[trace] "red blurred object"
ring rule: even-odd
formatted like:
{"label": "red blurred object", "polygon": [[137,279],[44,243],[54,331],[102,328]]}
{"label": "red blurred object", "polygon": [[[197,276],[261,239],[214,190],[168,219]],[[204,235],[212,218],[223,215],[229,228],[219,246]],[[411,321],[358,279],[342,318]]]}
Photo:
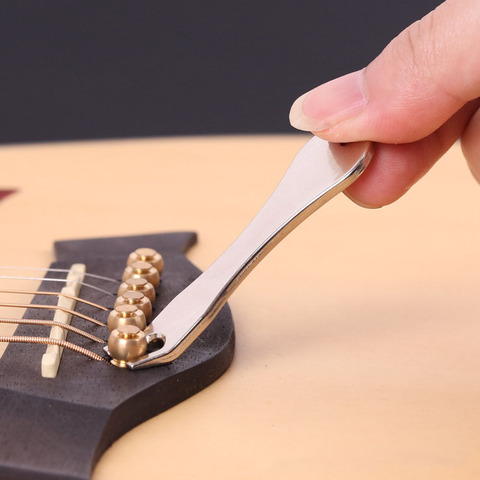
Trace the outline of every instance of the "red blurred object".
{"label": "red blurred object", "polygon": [[5,198],[11,194],[15,193],[17,191],[15,190],[9,189],[11,190],[0,190],[0,201]]}

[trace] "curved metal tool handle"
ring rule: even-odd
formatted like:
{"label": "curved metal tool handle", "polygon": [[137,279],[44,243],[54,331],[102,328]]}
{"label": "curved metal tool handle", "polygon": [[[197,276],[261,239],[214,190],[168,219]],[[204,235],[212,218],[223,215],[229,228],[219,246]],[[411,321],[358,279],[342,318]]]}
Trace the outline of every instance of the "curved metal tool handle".
{"label": "curved metal tool handle", "polygon": [[153,321],[146,333],[149,341],[160,338],[165,342],[162,347],[128,364],[128,368],[135,369],[170,362],[182,354],[210,323],[233,292],[265,255],[277,245],[279,241],[317,209],[356,180],[366,167],[373,153],[373,145],[369,142],[361,142],[349,144],[331,144],[314,136],[298,153],[278,186],[260,211],[230,247],[200,276],[176,297]]}

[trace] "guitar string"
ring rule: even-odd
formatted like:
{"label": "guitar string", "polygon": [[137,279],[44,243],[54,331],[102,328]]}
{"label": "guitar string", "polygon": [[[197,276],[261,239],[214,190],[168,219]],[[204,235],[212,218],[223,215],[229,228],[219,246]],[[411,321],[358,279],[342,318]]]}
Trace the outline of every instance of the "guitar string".
{"label": "guitar string", "polygon": [[68,294],[61,292],[34,291],[32,290],[0,290],[0,294],[25,294],[38,295],[55,296],[59,296],[73,300],[77,302],[83,303],[105,311],[109,311],[109,309],[105,307],[90,301]]}
{"label": "guitar string", "polygon": [[[34,271],[57,272],[64,273],[68,273],[72,270],[69,269],[55,268],[26,267],[22,266],[0,266],[0,269],[15,270]],[[117,279],[112,278],[87,272],[82,273],[84,276],[101,280],[112,282],[118,284],[122,283]]]}
{"label": "guitar string", "polygon": [[[48,337],[16,336],[0,336],[0,342],[15,343],[28,343],[59,346],[83,355],[93,360],[109,363],[106,359],[84,348],[65,340],[56,339]],[[57,326],[68,331],[70,331],[98,343],[105,344],[106,342],[98,337],[73,326],[52,320],[16,319],[1,318],[0,323],[40,325],[47,326]],[[59,310],[64,312],[84,319],[100,326],[106,326],[105,324],[87,316],[66,308],[55,305],[12,304],[10,303],[3,303],[0,307],[29,308]],[[10,293],[41,294],[63,296],[83,302],[107,311],[108,309],[92,302],[86,301],[70,295],[59,292],[26,291],[12,290],[5,290],[0,293]]]}
{"label": "guitar string", "polygon": [[98,343],[105,344],[106,341],[90,333],[84,331],[78,328],[71,325],[51,320],[25,319],[4,318],[0,318],[0,324],[11,324],[28,325],[49,326],[53,327],[56,326],[82,336],[88,339]]}
{"label": "guitar string", "polygon": [[82,347],[76,345],[68,341],[45,337],[19,336],[0,336],[0,343],[27,343],[47,345],[55,345],[72,351],[83,355],[93,360],[98,361],[104,362],[110,365],[110,361],[103,357]]}
{"label": "guitar string", "polygon": [[[67,341],[48,337],[18,336],[0,336],[0,342],[13,343],[27,343],[49,345],[55,345],[83,355],[93,360],[111,363],[107,359],[97,354],[77,345]],[[68,331],[75,333],[98,343],[106,344],[106,342],[98,337],[73,326],[52,320],[24,319],[20,319],[0,318],[0,323],[39,325],[52,327],[57,326]],[[60,306],[4,303],[0,303],[0,307],[15,308],[26,308],[60,310],[71,315],[79,317],[96,324],[100,326],[106,326],[105,323],[100,322],[90,317]],[[0,279],[17,280],[32,280],[56,282],[63,283],[72,282],[114,297],[116,295],[101,288],[82,281],[74,280],[22,276],[0,275]],[[84,300],[78,297],[60,292],[53,292],[22,290],[0,290],[0,293],[15,294],[52,295],[61,296],[90,305],[108,312],[108,309],[95,303]],[[0,266],[0,269],[40,271],[68,273],[72,270],[56,268],[39,268]],[[85,276],[119,284],[122,282],[112,278],[94,274],[86,273]]]}
{"label": "guitar string", "polygon": [[71,315],[81,318],[95,324],[99,326],[106,327],[106,324],[86,315],[80,313],[70,309],[56,305],[29,304],[25,304],[5,303],[0,303],[0,307],[11,308],[27,308],[25,309],[33,308],[31,309],[59,310]]}
{"label": "guitar string", "polygon": [[0,279],[17,280],[32,280],[41,281],[66,283],[68,282],[77,283],[85,287],[93,289],[109,296],[116,297],[116,295],[101,288],[81,281],[74,280],[60,279],[44,277],[36,277],[18,276],[14,276],[0,275]]}

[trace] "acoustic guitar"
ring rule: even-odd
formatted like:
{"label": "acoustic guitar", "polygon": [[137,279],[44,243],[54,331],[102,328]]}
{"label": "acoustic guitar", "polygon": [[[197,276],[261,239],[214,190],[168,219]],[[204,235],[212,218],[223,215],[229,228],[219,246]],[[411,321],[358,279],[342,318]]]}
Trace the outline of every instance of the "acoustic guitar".
{"label": "acoustic guitar", "polygon": [[[353,479],[476,478],[480,466],[478,408],[478,341],[480,337],[478,283],[479,191],[462,163],[459,149],[455,146],[426,179],[395,205],[375,212],[363,210],[338,197],[278,247],[239,290],[190,355],[169,366],[135,372],[111,366],[65,349],[55,380],[41,377],[41,360],[47,346],[9,343],[0,361],[1,409],[0,478],[90,478],[94,480],[163,477],[210,479],[348,478]],[[165,269],[156,301],[158,310],[199,273],[213,261],[257,211],[307,137],[300,136],[157,139],[1,147],[0,190],[16,190],[0,201],[0,264],[32,268],[70,268],[73,263],[84,263],[88,271],[119,279],[129,253],[139,247],[153,247],[165,256]],[[3,279],[1,290],[53,291],[53,281]],[[54,304],[59,300],[50,296],[5,293],[0,296],[4,303]],[[0,326],[3,335],[48,337],[49,326]],[[30,318],[52,318],[52,311],[4,308],[0,315]],[[104,349],[70,331],[67,339],[103,357]],[[79,312],[106,322],[106,312],[89,305],[76,304]],[[104,295],[83,286],[79,296],[105,304]],[[39,271],[1,271],[0,275],[40,277]],[[102,336],[101,329],[77,318],[71,323]],[[232,363],[234,337],[232,315],[235,320],[236,354]],[[46,278],[59,278],[60,272],[46,272]],[[193,230],[199,233],[199,242],[194,245]],[[111,286],[86,280],[108,290]]]}

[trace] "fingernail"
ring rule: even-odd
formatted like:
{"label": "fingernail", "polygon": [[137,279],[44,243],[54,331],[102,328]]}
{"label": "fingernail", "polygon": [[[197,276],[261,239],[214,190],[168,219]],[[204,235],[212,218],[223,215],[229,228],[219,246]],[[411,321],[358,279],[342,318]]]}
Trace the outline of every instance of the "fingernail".
{"label": "fingernail", "polygon": [[346,75],[326,83],[308,92],[297,99],[291,107],[290,116],[290,122],[292,126],[298,129],[308,131],[320,131],[328,129],[361,112],[367,106],[367,100],[362,89],[363,81],[363,76],[362,71],[357,71]]}

